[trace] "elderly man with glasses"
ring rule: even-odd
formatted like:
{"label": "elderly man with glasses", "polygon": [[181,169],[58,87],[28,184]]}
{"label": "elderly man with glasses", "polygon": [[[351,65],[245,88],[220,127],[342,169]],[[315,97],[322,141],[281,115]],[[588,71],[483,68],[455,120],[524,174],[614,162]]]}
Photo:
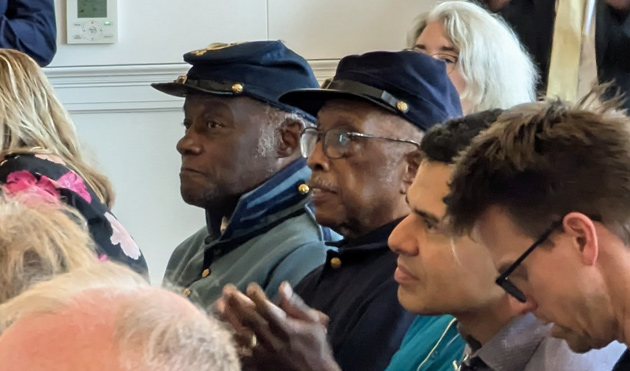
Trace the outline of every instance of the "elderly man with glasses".
{"label": "elderly man with glasses", "polygon": [[[614,344],[602,350],[581,354],[573,353],[563,341],[550,336],[550,325],[541,324],[531,314],[522,316],[527,304],[517,303],[493,282],[497,274],[490,255],[484,245],[469,236],[454,236],[449,232],[444,199],[449,190],[449,182],[457,155],[470,144],[471,140],[495,121],[502,110],[492,110],[462,117],[433,128],[424,136],[420,144],[423,157],[416,176],[407,193],[407,201],[412,211],[394,230],[389,238],[389,246],[398,256],[395,278],[399,285],[398,301],[410,312],[426,315],[449,313],[453,316],[438,339],[427,335],[426,317],[419,315],[407,332],[400,349],[394,356],[386,371],[547,371],[609,371],[623,350],[622,344]],[[317,313],[286,292],[286,286],[279,291],[283,296],[278,308],[266,299],[259,288],[252,287],[247,291],[248,298],[236,294],[241,303],[254,302],[256,309],[254,313],[246,311],[244,305],[234,307],[241,317],[249,319],[250,329],[260,336],[260,343],[267,345],[274,343],[276,349],[284,349],[277,343],[286,342],[290,344],[279,355],[282,370],[301,370],[338,371],[339,367],[332,360],[323,328],[317,320]]]}
{"label": "elderly man with glasses", "polygon": [[[462,114],[458,94],[447,76],[444,62],[410,51],[376,52],[345,57],[340,62],[335,77],[320,89],[304,89],[286,93],[279,100],[317,116],[317,128],[306,128],[302,134],[302,151],[312,172],[309,182],[317,221],[343,235],[344,239],[328,252],[325,264],[310,273],[296,287],[295,291],[310,306],[329,316],[328,334],[336,360],[343,370],[384,370],[399,347],[403,337],[415,316],[405,311],[397,299],[397,286],[393,274],[396,268],[396,256],[387,246],[388,235],[410,211],[405,196],[414,178],[420,159],[419,144],[424,132],[434,125]],[[449,323],[451,317],[425,317],[427,343],[435,343]],[[226,288],[224,298],[228,299],[234,289]]]}

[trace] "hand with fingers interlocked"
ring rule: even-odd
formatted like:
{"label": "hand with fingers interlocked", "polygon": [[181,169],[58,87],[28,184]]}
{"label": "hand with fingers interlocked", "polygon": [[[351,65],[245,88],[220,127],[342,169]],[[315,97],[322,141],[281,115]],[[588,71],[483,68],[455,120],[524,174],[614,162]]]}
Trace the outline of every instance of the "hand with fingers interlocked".
{"label": "hand with fingers interlocked", "polygon": [[216,309],[221,317],[233,327],[235,340],[239,346],[244,370],[280,370],[311,371],[340,371],[326,338],[326,332],[328,317],[324,314],[307,306],[299,296],[294,293],[288,282],[283,282],[279,289],[280,302],[278,306],[271,302],[259,285],[253,283],[248,286],[245,294],[240,292],[232,285],[225,286],[222,297],[217,303]]}

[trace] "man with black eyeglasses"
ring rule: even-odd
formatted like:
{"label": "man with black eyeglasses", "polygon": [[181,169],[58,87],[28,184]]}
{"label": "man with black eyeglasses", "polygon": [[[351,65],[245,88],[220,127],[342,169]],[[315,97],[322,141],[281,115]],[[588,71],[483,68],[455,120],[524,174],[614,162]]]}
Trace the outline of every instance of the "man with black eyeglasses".
{"label": "man with black eyeglasses", "polygon": [[[587,101],[574,106],[557,101],[541,102],[518,106],[508,111],[469,148],[459,161],[451,181],[451,192],[446,200],[453,233],[469,233],[488,248],[496,267],[502,274],[495,280],[507,293],[527,305],[541,321],[553,323],[552,335],[566,340],[572,350],[579,352],[602,348],[617,340],[630,346],[630,132],[630,119],[614,109],[615,103],[608,102],[595,109],[587,104],[600,99],[599,93],[592,93]],[[627,351],[615,370],[630,370],[630,358]]]}
{"label": "man with black eyeglasses", "polygon": [[[412,211],[393,231],[389,238],[389,248],[398,255],[397,268],[394,276],[399,285],[398,300],[407,311],[420,314],[409,329],[398,352],[394,356],[386,371],[608,371],[623,351],[623,346],[619,344],[585,354],[574,354],[562,340],[551,338],[549,334],[550,327],[539,322],[530,314],[522,316],[527,304],[518,303],[493,282],[497,275],[489,252],[481,243],[467,236],[452,236],[449,230],[444,197],[449,191],[449,182],[457,155],[469,145],[472,139],[496,120],[502,111],[493,109],[449,121],[428,131],[421,141],[422,161],[415,178],[407,193],[407,201]],[[275,365],[281,370],[299,370],[338,371],[339,367],[332,361],[323,328],[317,319],[317,313],[300,302],[296,295],[292,295],[285,284],[280,291],[283,297],[278,307],[266,299],[260,288],[249,287],[246,297],[237,292],[231,299],[243,304],[228,307],[237,317],[258,335],[265,350],[273,343],[279,354]],[[428,335],[432,331],[423,315],[440,315],[446,313],[452,314],[438,339]],[[256,311],[248,310],[254,302]]]}
{"label": "man with black eyeglasses", "polygon": [[[309,182],[317,221],[341,234],[345,239],[328,252],[325,264],[309,274],[296,286],[295,291],[310,306],[329,316],[328,335],[336,361],[344,371],[384,371],[415,316],[404,310],[397,300],[397,284],[392,276],[396,266],[396,255],[388,249],[387,240],[390,233],[410,211],[404,197],[414,178],[419,162],[419,143],[424,132],[434,125],[461,114],[459,98],[447,75],[444,63],[422,54],[409,51],[395,52],[376,52],[345,57],[340,62],[335,77],[320,89],[301,89],[282,95],[280,101],[297,107],[317,117],[317,128],[304,130],[302,134],[302,151],[312,172]],[[426,331],[427,343],[435,342],[448,325],[450,317],[425,317],[426,326],[434,326],[435,331]],[[233,289],[227,288],[228,297]]]}
{"label": "man with black eyeglasses", "polygon": [[[460,371],[609,371],[623,351],[623,346],[619,344],[585,354],[576,354],[569,349],[564,341],[550,337],[550,326],[540,322],[531,314],[525,314],[531,303],[519,303],[493,282],[498,274],[488,249],[472,235],[453,236],[449,230],[444,199],[449,192],[449,183],[457,156],[469,146],[475,136],[493,124],[499,116],[499,110],[481,112],[451,121],[428,132],[420,144],[424,157],[415,179],[407,194],[412,213],[398,225],[389,238],[389,247],[399,255],[395,277],[399,284],[398,297],[402,305],[410,311],[422,314],[435,314],[450,313],[456,320],[456,329],[466,341],[465,356],[457,362]],[[403,366],[415,359],[414,366],[426,361],[417,355],[417,348],[424,340],[414,323],[407,334],[399,352],[395,355],[387,371],[417,370]],[[420,370],[435,370],[429,366]]]}

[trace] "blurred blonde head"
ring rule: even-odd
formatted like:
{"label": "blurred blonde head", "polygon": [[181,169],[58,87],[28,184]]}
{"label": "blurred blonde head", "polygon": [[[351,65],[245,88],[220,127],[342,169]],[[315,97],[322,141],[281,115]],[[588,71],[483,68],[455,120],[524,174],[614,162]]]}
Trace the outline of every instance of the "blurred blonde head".
{"label": "blurred blonde head", "polygon": [[0,304],[21,293],[37,282],[44,281],[57,275],[81,267],[88,266],[98,263],[95,251],[95,246],[88,232],[87,224],[78,212],[60,203],[53,197],[45,197],[38,193],[27,191],[8,196],[0,194]]}
{"label": "blurred blonde head", "polygon": [[466,84],[464,92],[459,94],[462,100],[467,99],[472,107],[470,113],[499,108],[507,109],[518,104],[532,102],[536,97],[535,90],[538,74],[536,67],[512,30],[499,16],[492,14],[475,4],[467,1],[446,1],[438,5],[430,11],[419,15],[408,35],[408,46],[414,47],[418,38],[430,22],[440,22],[444,27],[446,36],[453,44],[459,53],[457,65]]}
{"label": "blurred blonde head", "polygon": [[106,177],[88,165],[83,156],[75,127],[68,113],[61,104],[43,71],[34,60],[25,54],[11,49],[0,49],[0,136],[1,140],[0,159],[9,153],[39,152],[58,156],[86,181],[104,203],[111,207],[113,200],[113,194],[110,183]]}
{"label": "blurred blonde head", "polygon": [[101,369],[127,371],[236,371],[241,369],[232,336],[220,322],[195,306],[184,297],[161,288],[152,287],[140,276],[126,267],[110,262],[104,262],[91,267],[80,268],[38,284],[0,307],[0,364],[10,364],[15,369],[48,369],[54,365],[56,370],[84,369],[96,359]]}

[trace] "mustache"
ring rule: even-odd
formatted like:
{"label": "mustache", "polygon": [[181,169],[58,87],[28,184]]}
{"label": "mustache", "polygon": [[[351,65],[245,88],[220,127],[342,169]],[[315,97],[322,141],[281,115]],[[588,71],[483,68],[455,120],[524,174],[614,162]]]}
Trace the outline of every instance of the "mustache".
{"label": "mustache", "polygon": [[337,185],[332,182],[320,176],[312,174],[307,184],[312,188],[317,188],[322,189],[328,191],[333,191],[337,189]]}

